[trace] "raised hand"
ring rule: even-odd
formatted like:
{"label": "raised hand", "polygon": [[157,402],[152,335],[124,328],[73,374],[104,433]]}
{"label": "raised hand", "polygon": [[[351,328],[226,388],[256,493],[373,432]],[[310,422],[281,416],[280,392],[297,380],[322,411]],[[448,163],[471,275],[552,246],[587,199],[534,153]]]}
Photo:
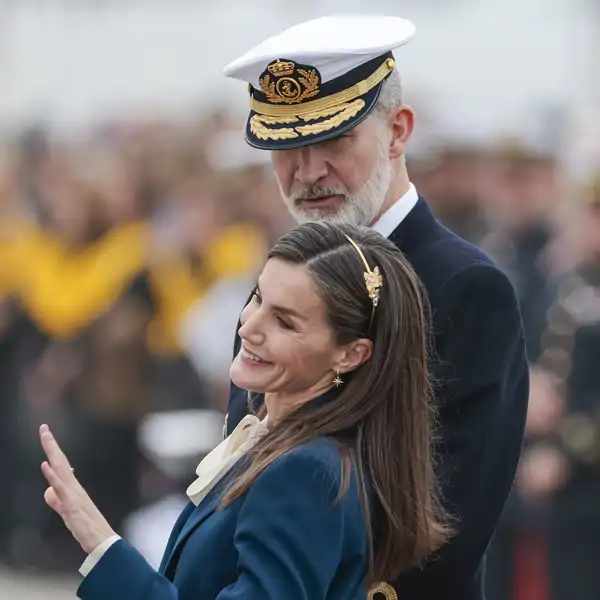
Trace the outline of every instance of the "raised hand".
{"label": "raised hand", "polygon": [[41,425],[40,430],[41,443],[48,460],[41,464],[42,471],[50,486],[43,495],[47,505],[60,515],[69,530],[85,552],[89,554],[99,545],[116,534],[111,527],[77,479],[69,462],[47,425]]}

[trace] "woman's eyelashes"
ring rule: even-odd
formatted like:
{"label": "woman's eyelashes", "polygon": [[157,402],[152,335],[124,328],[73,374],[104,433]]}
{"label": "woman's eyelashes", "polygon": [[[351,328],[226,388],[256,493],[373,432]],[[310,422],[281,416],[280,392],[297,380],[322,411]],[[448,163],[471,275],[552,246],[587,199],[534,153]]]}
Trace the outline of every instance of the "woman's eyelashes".
{"label": "woman's eyelashes", "polygon": [[[279,326],[284,329],[292,331],[295,330],[294,324],[287,318],[275,312],[275,318]],[[262,303],[262,298],[260,292],[257,286],[253,293],[252,301],[259,305],[263,304]]]}

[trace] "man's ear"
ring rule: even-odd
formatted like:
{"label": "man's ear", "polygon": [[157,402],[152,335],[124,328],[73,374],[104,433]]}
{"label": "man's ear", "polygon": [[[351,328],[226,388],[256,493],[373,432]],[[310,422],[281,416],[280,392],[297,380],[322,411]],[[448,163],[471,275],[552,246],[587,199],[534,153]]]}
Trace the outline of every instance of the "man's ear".
{"label": "man's ear", "polygon": [[388,118],[388,125],[392,134],[389,149],[389,155],[390,159],[397,159],[405,154],[408,142],[414,130],[415,116],[413,109],[408,106],[404,106],[393,111]]}

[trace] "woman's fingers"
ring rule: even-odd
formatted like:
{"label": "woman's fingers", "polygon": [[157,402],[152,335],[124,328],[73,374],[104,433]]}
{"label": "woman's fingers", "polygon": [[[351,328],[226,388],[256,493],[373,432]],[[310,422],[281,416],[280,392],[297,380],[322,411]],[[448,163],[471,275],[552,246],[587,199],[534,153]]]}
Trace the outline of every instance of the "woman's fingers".
{"label": "woman's fingers", "polygon": [[65,500],[68,494],[67,486],[64,482],[58,475],[52,467],[46,460],[42,464],[42,471],[48,483],[54,491],[55,495],[59,498],[62,503]]}
{"label": "woman's fingers", "polygon": [[69,462],[47,425],[42,425],[40,428],[40,435],[42,446],[52,468],[63,481],[69,481],[69,478],[74,479],[73,471]]}
{"label": "woman's fingers", "polygon": [[61,516],[63,515],[64,508],[55,491],[52,487],[46,489],[44,495],[44,499],[47,505]]}
{"label": "woman's fingers", "polygon": [[64,502],[60,499],[66,495],[64,485],[60,480],[47,461],[42,464],[42,471],[50,486],[44,493],[44,499],[47,505],[62,517],[64,512]]}
{"label": "woman's fingers", "polygon": [[44,498],[49,507],[59,514],[67,527],[86,552],[91,552],[102,543],[115,534],[111,527],[84,490],[75,476],[68,460],[47,426],[43,425],[40,429],[41,444],[49,460],[42,462],[41,469],[50,486],[44,493]]}

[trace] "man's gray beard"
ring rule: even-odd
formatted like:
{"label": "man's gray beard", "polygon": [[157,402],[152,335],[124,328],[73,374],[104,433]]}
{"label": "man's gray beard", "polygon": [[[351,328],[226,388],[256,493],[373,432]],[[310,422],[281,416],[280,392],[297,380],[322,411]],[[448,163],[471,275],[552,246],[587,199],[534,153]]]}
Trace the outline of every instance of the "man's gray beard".
{"label": "man's gray beard", "polygon": [[[388,156],[385,148],[380,148],[377,162],[371,175],[360,191],[355,194],[348,194],[344,188],[327,188],[316,185],[299,190],[290,196],[286,196],[280,186],[281,193],[286,205],[296,222],[300,224],[313,221],[324,221],[335,225],[346,224],[357,226],[369,226],[378,218],[392,180],[392,171]],[[329,196],[339,195],[345,197],[343,202],[338,209],[317,208],[313,209],[303,209],[298,206],[298,201],[302,199]]]}

